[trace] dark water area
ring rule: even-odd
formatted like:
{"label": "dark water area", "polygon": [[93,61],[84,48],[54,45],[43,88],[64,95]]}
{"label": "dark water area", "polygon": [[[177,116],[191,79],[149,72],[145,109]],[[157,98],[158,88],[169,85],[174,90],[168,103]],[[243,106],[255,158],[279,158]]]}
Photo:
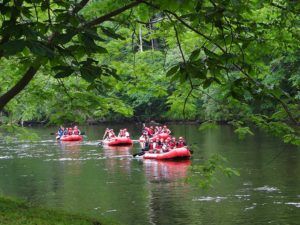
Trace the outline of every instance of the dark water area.
{"label": "dark water area", "polygon": [[[227,225],[238,224],[300,224],[300,149],[283,143],[278,139],[259,132],[254,135],[240,141],[229,126],[220,126],[219,128],[200,132],[196,125],[169,125],[175,136],[184,136],[194,152],[192,159],[183,161],[161,161],[134,159],[131,154],[138,152],[140,148],[138,142],[131,147],[103,148],[97,145],[102,136],[106,127],[98,125],[80,128],[87,133],[82,143],[63,143],[54,141],[55,137],[50,135],[54,128],[31,128],[40,135],[41,141],[27,142],[0,143],[0,195],[18,197],[29,201],[35,205],[65,210],[71,212],[77,212],[94,217],[104,217],[112,219],[122,224],[134,225],[147,224],[223,224]],[[216,152],[228,159],[226,166],[236,168],[240,173],[239,177],[234,176],[230,178],[220,175],[211,189],[203,190],[196,186],[185,182],[189,166],[200,164]],[[141,126],[133,124],[112,125],[115,130],[126,126],[132,134],[134,140],[139,138]]]}

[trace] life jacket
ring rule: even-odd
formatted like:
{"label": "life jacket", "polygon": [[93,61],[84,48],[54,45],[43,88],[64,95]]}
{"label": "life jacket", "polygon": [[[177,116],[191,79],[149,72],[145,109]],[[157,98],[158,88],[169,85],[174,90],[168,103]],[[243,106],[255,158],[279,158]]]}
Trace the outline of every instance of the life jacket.
{"label": "life jacket", "polygon": [[64,130],[63,130],[60,128],[57,133],[59,135],[57,136],[62,136],[64,134]]}
{"label": "life jacket", "polygon": [[108,135],[110,139],[111,138],[114,138],[115,136],[115,135],[111,130]]}
{"label": "life jacket", "polygon": [[72,129],[68,129],[68,135],[72,135],[73,133]]}
{"label": "life jacket", "polygon": [[153,142],[150,142],[149,146],[149,150],[152,150],[153,148]]}
{"label": "life jacket", "polygon": [[148,134],[149,133],[149,129],[151,128],[145,127],[144,127],[142,131],[143,134],[146,133]]}
{"label": "life jacket", "polygon": [[176,147],[179,148],[186,146],[186,143],[183,141],[178,141]]}
{"label": "life jacket", "polygon": [[74,135],[79,135],[79,130],[78,129],[74,129],[73,132]]}
{"label": "life jacket", "polygon": [[169,146],[172,150],[176,145],[176,142],[172,141],[169,142]]}
{"label": "life jacket", "polygon": [[154,130],[150,128],[148,130],[148,135],[151,136],[154,134]]}

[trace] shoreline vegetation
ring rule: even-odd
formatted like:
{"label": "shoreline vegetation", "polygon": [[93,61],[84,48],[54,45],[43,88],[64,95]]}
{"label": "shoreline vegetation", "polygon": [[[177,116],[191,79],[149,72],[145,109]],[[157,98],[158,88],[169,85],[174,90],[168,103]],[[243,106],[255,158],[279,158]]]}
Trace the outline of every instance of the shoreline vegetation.
{"label": "shoreline vegetation", "polygon": [[[124,123],[128,123],[143,124],[143,123],[152,125],[173,124],[196,124],[200,125],[203,123],[208,122],[210,121],[191,120],[177,120],[160,119],[156,120],[148,120],[144,121],[130,120],[105,120],[101,121],[93,120],[88,120],[84,122],[80,123],[73,122],[69,122],[70,125],[74,124],[87,125],[94,125],[111,124]],[[19,123],[20,126],[28,127],[35,126],[49,126],[56,125],[58,124],[53,124],[43,121],[24,121],[23,123]],[[227,123],[231,121],[219,120],[221,121],[211,121],[217,124],[222,125],[229,124]]]}
{"label": "shoreline vegetation", "polygon": [[109,225],[118,224],[116,222],[101,219],[101,221],[98,219],[90,218],[86,216],[78,214],[70,213],[63,211],[59,211],[55,209],[49,209],[41,207],[32,206],[24,201],[18,200],[11,198],[0,196],[0,225],[21,225],[25,224],[30,225],[58,225],[56,224],[65,225]]}

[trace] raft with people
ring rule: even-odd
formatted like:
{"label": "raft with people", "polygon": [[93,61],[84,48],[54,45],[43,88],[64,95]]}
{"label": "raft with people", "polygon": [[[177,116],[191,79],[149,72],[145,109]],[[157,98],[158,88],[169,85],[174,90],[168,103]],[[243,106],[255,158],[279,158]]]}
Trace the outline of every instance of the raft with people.
{"label": "raft with people", "polygon": [[146,152],[143,156],[144,159],[155,159],[160,160],[177,159],[184,159],[189,158],[191,157],[191,153],[189,149],[186,147],[182,147],[180,148],[176,148],[168,150],[170,151],[160,153],[156,153]]}
{"label": "raft with people", "polygon": [[75,126],[72,128],[65,128],[62,126],[61,125],[57,133],[56,139],[62,141],[81,141],[83,140],[83,136],[81,135],[81,131],[79,130],[77,126]]}
{"label": "raft with people", "polygon": [[82,141],[83,139],[84,138],[80,135],[74,135],[76,134],[72,135],[74,134],[70,135],[63,135],[62,138],[61,136],[59,140],[64,141]]}
{"label": "raft with people", "polygon": [[107,140],[103,140],[102,143],[103,145],[112,146],[117,146],[128,145],[132,145],[133,143],[133,142],[130,138],[124,137],[117,137]]}
{"label": "raft with people", "polygon": [[156,126],[155,129],[152,127],[146,127],[144,124],[143,128],[142,135],[139,139],[142,151],[133,155],[134,157],[137,156],[143,157],[145,159],[155,159],[159,160],[170,159],[185,159],[191,157],[192,151],[188,148],[184,138],[180,136],[177,141],[175,137],[170,135],[171,131],[166,126],[160,127]]}
{"label": "raft with people", "polygon": [[100,143],[105,146],[126,146],[134,144],[130,137],[130,135],[126,128],[120,130],[117,136],[115,134],[113,129],[106,128],[103,138],[103,139]]}

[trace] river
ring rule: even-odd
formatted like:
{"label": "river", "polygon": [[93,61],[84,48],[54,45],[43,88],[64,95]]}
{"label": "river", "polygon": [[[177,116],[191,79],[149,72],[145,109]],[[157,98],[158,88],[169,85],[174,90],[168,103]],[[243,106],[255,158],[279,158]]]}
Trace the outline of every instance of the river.
{"label": "river", "polygon": [[[33,142],[20,141],[12,143],[0,142],[0,194],[25,199],[35,205],[84,214],[94,217],[102,217],[116,221],[122,224],[133,225],[149,224],[176,225],[209,224],[213,225],[252,224],[299,224],[300,218],[300,150],[292,146],[284,144],[278,139],[257,131],[255,135],[240,141],[230,126],[220,126],[219,128],[200,132],[197,125],[169,125],[175,136],[185,136],[187,141],[191,145],[194,152],[191,160],[182,162],[143,160],[133,159],[132,154],[139,151],[139,145],[114,149],[100,147],[97,142],[104,133],[105,126],[98,125],[80,128],[86,132],[85,140],[80,143],[64,143],[56,142],[50,134],[55,128],[30,128],[39,135],[42,140]],[[213,182],[213,187],[207,190],[203,190],[193,184],[185,182],[190,165],[196,165],[201,163],[217,152],[227,159],[226,166],[237,169],[241,175],[229,178],[222,175],[217,175],[217,180]],[[138,138],[141,129],[140,125],[133,124],[111,125],[115,130],[126,126],[132,134],[134,139]]]}

